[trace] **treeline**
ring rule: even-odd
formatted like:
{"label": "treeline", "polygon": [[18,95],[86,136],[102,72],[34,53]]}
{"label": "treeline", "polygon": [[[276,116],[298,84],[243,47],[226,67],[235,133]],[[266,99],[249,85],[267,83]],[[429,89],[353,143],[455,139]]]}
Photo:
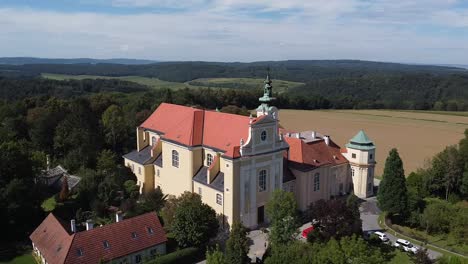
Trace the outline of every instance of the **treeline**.
{"label": "treeline", "polygon": [[134,92],[141,92],[149,89],[148,87],[136,83],[114,79],[101,79],[67,80],[61,81],[39,78],[4,78],[0,77],[0,99],[11,100],[25,99],[29,97],[40,96],[67,98],[78,96],[90,93],[107,92],[121,92],[125,93]]}
{"label": "treeline", "polygon": [[330,107],[337,109],[402,109],[464,111],[468,110],[468,75],[457,74],[445,75],[417,74],[387,74],[383,75],[368,75],[357,77],[334,78],[311,81],[304,86],[291,89],[289,92],[293,94],[308,96],[313,95],[320,95],[330,101]]}
{"label": "treeline", "polygon": [[0,75],[17,72],[27,75],[39,75],[44,72],[49,73],[80,75],[126,76],[131,75],[153,77],[168,81],[179,82],[185,82],[200,78],[234,77],[263,78],[268,67],[275,78],[285,80],[303,82],[320,79],[334,78],[355,77],[371,74],[386,74],[419,73],[442,74],[461,72],[467,71],[460,68],[436,66],[417,65],[351,60],[290,60],[288,61],[270,61],[247,63],[196,62],[167,62],[143,65],[102,64],[37,64],[15,65],[0,65]]}
{"label": "treeline", "polygon": [[[383,178],[380,184],[377,197],[380,208],[388,213],[391,223],[414,228],[423,234],[427,234],[442,237],[442,240],[453,241],[450,245],[453,250],[466,254],[466,249],[462,246],[468,244],[468,208],[465,203],[468,199],[468,130],[465,130],[465,136],[458,145],[450,146],[433,157],[426,167],[413,172],[406,179],[403,170],[403,163],[395,149],[391,151],[386,161]],[[426,240],[426,235],[417,235],[419,240]],[[413,234],[406,234],[413,237]]]}

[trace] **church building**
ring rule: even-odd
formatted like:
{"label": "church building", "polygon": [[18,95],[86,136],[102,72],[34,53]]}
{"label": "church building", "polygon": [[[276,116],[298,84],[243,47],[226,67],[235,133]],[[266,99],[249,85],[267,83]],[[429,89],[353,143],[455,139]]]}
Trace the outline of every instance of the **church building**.
{"label": "church building", "polygon": [[201,197],[203,202],[209,205],[219,214],[224,215],[228,222],[240,221],[247,227],[253,228],[267,221],[265,213],[265,206],[275,189],[282,189],[294,193],[300,210],[306,210],[311,203],[320,199],[328,199],[353,192],[358,196],[363,198],[373,195],[373,183],[375,160],[375,146],[362,130],[342,150],[329,136],[313,131],[299,132],[289,131],[280,127],[278,109],[270,105],[273,100],[272,93],[272,83],[268,75],[264,87],[264,94],[261,98],[256,117],[250,117],[165,103],[161,104],[136,130],[137,136],[137,149],[123,156],[125,165],[133,171],[137,178],[141,193],[147,192],[155,188],[161,188],[164,193],[177,196],[186,191],[198,193]]}

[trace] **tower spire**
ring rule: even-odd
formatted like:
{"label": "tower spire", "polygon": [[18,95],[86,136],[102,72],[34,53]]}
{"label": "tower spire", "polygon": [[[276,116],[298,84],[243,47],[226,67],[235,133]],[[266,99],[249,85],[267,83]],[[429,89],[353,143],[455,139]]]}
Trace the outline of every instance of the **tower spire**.
{"label": "tower spire", "polygon": [[[277,109],[269,106],[269,103],[276,99],[272,96],[272,88],[273,90],[272,82],[270,78],[270,70],[268,67],[266,77],[264,81],[264,91],[263,96],[258,99],[261,103],[261,104],[257,109],[257,116],[265,115],[268,114],[272,114],[272,108]],[[273,115],[276,116],[276,114]]]}

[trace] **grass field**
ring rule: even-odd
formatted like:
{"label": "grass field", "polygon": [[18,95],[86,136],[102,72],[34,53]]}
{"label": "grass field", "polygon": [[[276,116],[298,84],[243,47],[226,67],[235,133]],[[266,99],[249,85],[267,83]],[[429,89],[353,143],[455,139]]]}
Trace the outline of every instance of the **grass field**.
{"label": "grass field", "polygon": [[458,115],[452,115],[448,112],[435,112],[413,111],[373,110],[316,110],[312,111],[302,110],[281,110],[279,115],[281,124],[285,128],[298,131],[315,130],[323,134],[330,135],[333,140],[342,147],[362,128],[374,142],[377,147],[376,160],[377,158],[376,174],[381,176],[387,155],[391,148],[396,147],[399,151],[403,161],[406,175],[420,167],[424,166],[425,161],[444,149],[446,146],[458,143],[463,136],[464,131],[468,126],[468,113],[455,113]]}
{"label": "grass field", "polygon": [[7,262],[4,262],[0,261],[0,264],[35,264],[37,263],[32,255],[30,251],[23,255],[16,257],[11,260]]}
{"label": "grass field", "polygon": [[[260,91],[264,84],[264,79],[258,78],[205,78],[201,79],[196,79],[187,83],[195,83],[200,84],[205,87],[226,87],[238,89],[249,89],[251,90],[256,89]],[[291,88],[297,87],[303,85],[304,83],[288,81],[280,80],[274,80],[273,84],[275,92],[284,92]]]}
{"label": "grass field", "polygon": [[[234,89],[256,89],[261,92],[263,85],[263,79],[245,78],[213,78],[197,79],[190,82],[182,83],[165,81],[155,78],[136,76],[128,76],[114,77],[106,76],[84,75],[71,75],[57,74],[43,73],[41,77],[57,80],[76,79],[74,80],[91,79],[116,79],[134,82],[139,84],[146,85],[153,88],[166,88],[173,89],[194,88],[204,88],[211,87],[209,88]],[[279,80],[275,80],[274,86],[276,91],[283,92],[291,88],[303,85],[303,83]],[[198,83],[195,86],[189,83]]]}

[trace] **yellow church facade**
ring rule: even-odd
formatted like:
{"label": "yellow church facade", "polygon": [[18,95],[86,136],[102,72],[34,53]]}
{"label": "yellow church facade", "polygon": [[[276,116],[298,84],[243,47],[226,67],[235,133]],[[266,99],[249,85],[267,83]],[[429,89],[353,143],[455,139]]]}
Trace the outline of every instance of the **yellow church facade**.
{"label": "yellow church facade", "polygon": [[267,221],[265,213],[265,206],[275,188],[293,192],[301,210],[306,210],[310,203],[320,199],[328,199],[354,191],[359,197],[367,197],[373,194],[367,186],[368,182],[373,181],[373,170],[375,162],[362,163],[361,160],[350,163],[346,153],[359,154],[360,158],[370,151],[375,156],[372,142],[366,138],[369,142],[363,147],[360,142],[349,143],[346,149],[341,149],[328,137],[312,131],[306,132],[289,132],[279,127],[278,110],[273,106],[269,106],[271,99],[271,82],[267,76],[264,95],[260,100],[262,103],[257,110],[257,117],[249,117],[164,103],[159,106],[151,116],[136,129],[137,137],[137,149],[123,156],[125,165],[131,169],[136,176],[140,192],[144,193],[159,187],[164,193],[177,196],[186,191],[198,193],[201,197],[203,202],[209,205],[219,214],[224,216],[228,223],[239,221],[248,227],[255,227]]}

